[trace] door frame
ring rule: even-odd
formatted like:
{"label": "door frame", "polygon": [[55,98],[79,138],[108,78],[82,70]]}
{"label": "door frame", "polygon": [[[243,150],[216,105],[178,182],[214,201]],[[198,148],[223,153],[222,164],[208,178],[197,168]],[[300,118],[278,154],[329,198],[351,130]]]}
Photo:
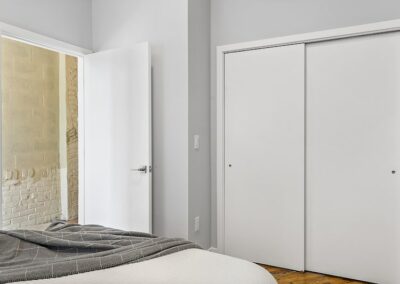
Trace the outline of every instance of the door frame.
{"label": "door frame", "polygon": [[217,246],[216,250],[221,253],[225,253],[225,159],[225,73],[225,54],[246,51],[297,44],[305,44],[338,39],[400,31],[400,19],[355,26],[308,33],[287,36],[256,41],[247,42],[222,46],[218,46],[216,51],[217,55],[217,85],[216,108],[216,182],[217,207],[216,209],[217,219]]}
{"label": "door frame", "polygon": [[[11,25],[1,22],[0,23],[0,37],[4,37],[23,42],[28,44],[73,56],[78,59],[78,126],[78,170],[79,174],[78,189],[78,218],[81,224],[85,222],[84,209],[85,188],[84,187],[85,183],[84,180],[85,146],[84,139],[85,135],[84,122],[84,60],[84,56],[93,53],[93,51],[88,49],[77,46],[61,41]],[[0,108],[0,126],[2,123],[2,108]],[[2,144],[1,130],[0,132],[0,148],[1,150]],[[0,173],[3,173],[2,163],[0,163]],[[0,194],[0,209],[2,204],[2,194]],[[0,220],[2,220],[2,209],[0,211]],[[0,90],[0,101],[2,97],[1,90]],[[0,228],[2,227],[2,223],[0,222]],[[0,159],[2,154],[0,150]]]}

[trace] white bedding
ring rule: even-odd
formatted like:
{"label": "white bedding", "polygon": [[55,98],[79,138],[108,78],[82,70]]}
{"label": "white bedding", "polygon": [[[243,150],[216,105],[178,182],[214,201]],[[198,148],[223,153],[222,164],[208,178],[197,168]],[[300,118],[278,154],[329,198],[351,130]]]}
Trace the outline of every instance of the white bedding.
{"label": "white bedding", "polygon": [[51,279],[22,282],[18,283],[50,284],[71,284],[75,283],[94,284],[103,284],[107,283],[128,284],[138,283],[143,284],[218,284],[276,284],[275,279],[263,268],[255,264],[239,259],[199,249],[190,249],[153,259],[133,264],[124,265],[108,269],[78,274],[65,277]]}

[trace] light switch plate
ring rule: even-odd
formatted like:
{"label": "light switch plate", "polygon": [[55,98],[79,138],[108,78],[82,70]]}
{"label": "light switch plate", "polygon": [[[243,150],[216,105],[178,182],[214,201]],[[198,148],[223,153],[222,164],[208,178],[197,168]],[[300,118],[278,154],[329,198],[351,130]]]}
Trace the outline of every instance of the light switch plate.
{"label": "light switch plate", "polygon": [[194,226],[195,224],[194,228],[195,226],[195,232],[198,232],[200,228],[200,217],[198,216],[196,216],[194,222],[195,220],[194,224],[195,222]]}
{"label": "light switch plate", "polygon": [[200,149],[200,136],[198,135],[194,135],[194,149],[196,150]]}

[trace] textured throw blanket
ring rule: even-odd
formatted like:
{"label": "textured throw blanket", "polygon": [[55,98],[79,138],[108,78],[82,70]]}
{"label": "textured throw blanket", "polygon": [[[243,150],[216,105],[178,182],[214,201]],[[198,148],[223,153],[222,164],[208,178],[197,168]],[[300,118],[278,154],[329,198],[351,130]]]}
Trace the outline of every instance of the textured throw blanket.
{"label": "textured throw blanket", "polygon": [[151,234],[123,231],[95,225],[78,225],[54,224],[45,231],[20,230],[8,231],[0,231],[0,283],[52,278],[108,268],[129,263],[139,262],[190,248],[200,248],[195,244],[185,240],[157,237]]}

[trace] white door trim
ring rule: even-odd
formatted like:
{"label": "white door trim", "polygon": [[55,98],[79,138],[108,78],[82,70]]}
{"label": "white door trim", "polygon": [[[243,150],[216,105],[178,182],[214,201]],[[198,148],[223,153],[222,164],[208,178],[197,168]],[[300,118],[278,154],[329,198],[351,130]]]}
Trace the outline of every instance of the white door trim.
{"label": "white door trim", "polygon": [[[78,138],[78,150],[79,188],[78,195],[79,193],[79,211],[79,222],[84,224],[84,164],[85,160],[84,137],[84,98],[83,100],[84,92],[84,79],[83,74],[84,72],[83,57],[88,54],[92,53],[92,51],[88,49],[80,47],[61,41],[11,25],[1,22],[0,23],[0,36],[3,37],[9,38],[54,51],[77,57],[78,61]],[[0,126],[2,122],[2,113],[0,107]],[[0,209],[1,209],[2,199],[2,194],[0,194]],[[2,209],[0,211],[0,221],[2,218]],[[0,163],[0,172],[2,175],[1,161]],[[0,148],[1,146],[1,130],[0,132]],[[0,90],[0,102],[1,100],[1,88]],[[0,152],[0,162],[1,160],[1,150]],[[2,224],[0,223],[0,229]]]}
{"label": "white door trim", "polygon": [[58,40],[36,33],[15,26],[0,22],[0,32],[2,36],[9,37],[13,39],[25,42],[29,44],[41,47],[65,54],[74,56],[79,57],[92,53],[92,51],[88,49],[80,47]]}
{"label": "white door trim", "polygon": [[224,214],[225,210],[225,206],[224,202],[225,196],[225,139],[225,92],[224,88],[225,54],[235,52],[246,51],[256,49],[268,48],[302,43],[306,44],[309,43],[359,36],[398,31],[400,31],[400,20],[395,20],[342,28],[315,32],[288,36],[257,41],[247,42],[217,47],[217,106],[216,104],[217,113],[216,117],[217,123],[217,131],[216,135],[217,141],[216,155],[217,165],[217,233],[217,247],[219,252],[225,253],[225,218]]}

